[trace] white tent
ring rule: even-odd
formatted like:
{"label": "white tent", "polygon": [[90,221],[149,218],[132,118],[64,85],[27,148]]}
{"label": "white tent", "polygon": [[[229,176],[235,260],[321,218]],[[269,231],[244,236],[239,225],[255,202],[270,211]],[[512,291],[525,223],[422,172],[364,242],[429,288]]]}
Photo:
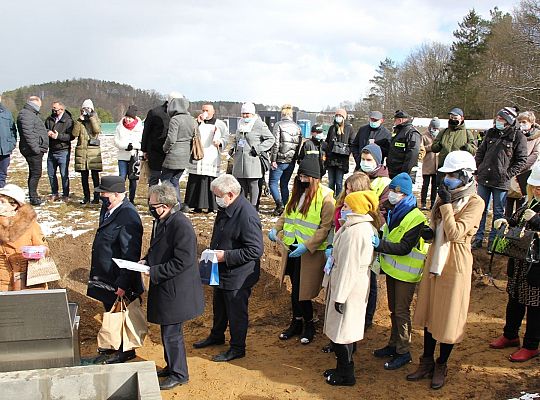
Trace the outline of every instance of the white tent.
{"label": "white tent", "polygon": [[[486,130],[492,127],[494,123],[492,119],[488,120],[469,120],[465,119],[465,125],[467,129]],[[413,125],[417,127],[422,127],[427,128],[432,118],[413,118]],[[440,119],[441,129],[447,128],[447,119]]]}

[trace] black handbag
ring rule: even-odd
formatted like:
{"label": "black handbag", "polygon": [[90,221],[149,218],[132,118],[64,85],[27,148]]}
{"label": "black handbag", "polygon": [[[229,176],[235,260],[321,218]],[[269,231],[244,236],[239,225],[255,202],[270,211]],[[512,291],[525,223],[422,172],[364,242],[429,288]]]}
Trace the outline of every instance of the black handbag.
{"label": "black handbag", "polygon": [[128,179],[131,180],[138,180],[140,176],[141,170],[141,158],[137,150],[136,155],[132,156],[131,157],[128,164]]}
{"label": "black handbag", "polygon": [[490,250],[493,254],[497,254],[513,258],[517,260],[524,261],[530,263],[536,263],[540,262],[540,237],[538,232],[524,229],[526,228],[522,226],[513,227],[506,229],[507,225],[503,224],[497,233]]}
{"label": "black handbag", "polygon": [[100,146],[100,140],[97,138],[91,138],[88,140],[88,144],[89,146],[98,147]]}
{"label": "black handbag", "polygon": [[346,143],[335,141],[333,144],[332,149],[332,153],[340,155],[350,155],[350,146]]}

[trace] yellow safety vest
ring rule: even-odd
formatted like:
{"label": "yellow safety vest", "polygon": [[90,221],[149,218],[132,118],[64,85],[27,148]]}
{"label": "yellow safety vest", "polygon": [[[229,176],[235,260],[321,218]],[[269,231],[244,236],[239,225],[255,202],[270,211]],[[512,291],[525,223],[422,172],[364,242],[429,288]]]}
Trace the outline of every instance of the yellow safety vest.
{"label": "yellow safety vest", "polygon": [[390,184],[391,180],[389,177],[377,177],[371,181],[370,187],[372,191],[374,191],[380,199],[380,197],[386,187]]}
{"label": "yellow safety vest", "polygon": [[[380,261],[381,269],[388,275],[398,280],[406,282],[415,283],[421,281],[426,256],[429,246],[421,237],[418,245],[412,249],[410,253],[404,256],[390,255],[381,253]],[[383,239],[392,243],[399,243],[405,234],[410,230],[420,224],[424,224],[427,222],[425,216],[418,208],[413,208],[403,219],[398,226],[389,232],[388,224],[383,227]]]}
{"label": "yellow safety vest", "polygon": [[[319,184],[319,187],[315,196],[310,205],[307,215],[305,217],[299,210],[294,210],[289,214],[286,206],[284,217],[285,219],[283,229],[284,234],[283,241],[286,245],[290,245],[294,243],[302,243],[310,239],[314,235],[315,231],[319,228],[321,220],[321,212],[324,198],[329,195],[333,195],[333,190]],[[325,250],[327,246],[327,242],[326,239],[318,248],[318,250]]]}

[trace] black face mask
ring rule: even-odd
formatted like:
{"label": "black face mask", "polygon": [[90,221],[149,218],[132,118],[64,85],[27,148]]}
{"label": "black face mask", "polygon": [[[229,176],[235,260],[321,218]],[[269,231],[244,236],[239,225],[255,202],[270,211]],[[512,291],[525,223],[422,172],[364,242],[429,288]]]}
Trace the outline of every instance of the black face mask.
{"label": "black face mask", "polygon": [[310,186],[310,182],[303,182],[299,180],[299,184],[301,189],[304,191]]}
{"label": "black face mask", "polygon": [[53,109],[52,111],[51,109],[51,115],[54,117],[58,116],[58,111]]}
{"label": "black face mask", "polygon": [[109,198],[104,196],[100,196],[100,200],[101,200],[104,207],[108,209],[111,204],[111,202]]}
{"label": "black face mask", "polygon": [[149,212],[154,219],[159,220],[161,216],[162,215],[157,212],[157,208],[155,207],[149,206]]}
{"label": "black face mask", "polygon": [[458,120],[449,119],[448,121],[448,125],[454,127],[458,126],[460,123],[460,121]]}

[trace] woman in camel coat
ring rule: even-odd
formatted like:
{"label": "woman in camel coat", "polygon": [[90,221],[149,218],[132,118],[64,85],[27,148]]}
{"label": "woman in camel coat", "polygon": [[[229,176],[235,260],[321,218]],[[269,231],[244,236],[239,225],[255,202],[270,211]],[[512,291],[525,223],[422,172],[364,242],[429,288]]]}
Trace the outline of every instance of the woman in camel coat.
{"label": "woman in camel coat", "polygon": [[[447,368],[446,363],[454,344],[459,343],[463,340],[469,305],[473,259],[471,251],[471,239],[477,231],[484,205],[483,201],[476,193],[476,185],[472,174],[476,168],[473,156],[466,151],[454,151],[448,155],[439,171],[446,174],[439,190],[439,196],[431,214],[431,227],[435,235],[435,239],[428,252],[423,277],[419,287],[417,304],[413,323],[424,328],[424,352],[417,371],[407,376],[408,380],[414,381],[433,375],[431,387],[437,390],[444,385]],[[437,341],[440,343],[440,357],[434,362],[434,352]]]}

